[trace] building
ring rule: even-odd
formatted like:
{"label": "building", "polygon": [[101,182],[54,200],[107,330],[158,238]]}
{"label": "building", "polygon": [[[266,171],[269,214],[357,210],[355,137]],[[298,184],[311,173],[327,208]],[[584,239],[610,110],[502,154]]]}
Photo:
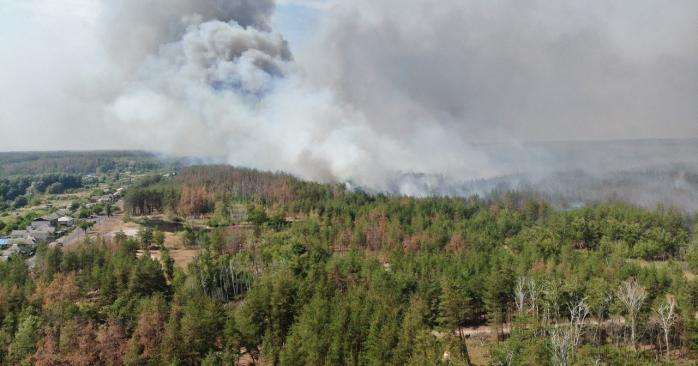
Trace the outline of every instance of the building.
{"label": "building", "polygon": [[38,244],[37,243],[34,239],[30,237],[31,238],[25,238],[13,239],[12,238],[10,247],[18,246],[27,247],[34,247]]}
{"label": "building", "polygon": [[97,203],[101,203],[106,204],[115,202],[117,197],[112,195],[108,195],[110,194],[102,196],[96,198],[97,202]]}
{"label": "building", "polygon": [[52,226],[51,222],[43,219],[44,218],[37,218],[39,219],[32,220],[29,227],[27,228],[37,229],[41,228],[50,227]]}
{"label": "building", "polygon": [[54,227],[44,226],[38,226],[34,228],[30,226],[25,230],[13,230],[10,234],[10,240],[13,244],[18,241],[23,241],[37,243],[40,241],[52,241],[56,236],[56,230]]}
{"label": "building", "polygon": [[63,216],[59,218],[58,218],[57,222],[59,226],[69,227],[75,225],[75,219],[71,217],[67,216]]}
{"label": "building", "polygon": [[5,251],[4,255],[8,257],[14,255],[33,256],[35,253],[35,246],[31,244],[18,243],[14,243]]}
{"label": "building", "polygon": [[52,213],[54,214],[47,215],[31,221],[30,225],[31,227],[36,229],[42,227],[48,226],[49,227],[55,227],[57,224],[58,219],[60,216],[56,213]]}
{"label": "building", "polygon": [[28,237],[34,239],[35,242],[44,241],[52,241],[55,237],[55,228],[51,227],[42,227],[35,230],[28,230]]}
{"label": "building", "polygon": [[27,237],[29,233],[28,230],[12,230],[10,234],[10,239],[18,239]]}
{"label": "building", "polygon": [[10,244],[10,239],[8,238],[0,238],[0,249],[6,249]]}

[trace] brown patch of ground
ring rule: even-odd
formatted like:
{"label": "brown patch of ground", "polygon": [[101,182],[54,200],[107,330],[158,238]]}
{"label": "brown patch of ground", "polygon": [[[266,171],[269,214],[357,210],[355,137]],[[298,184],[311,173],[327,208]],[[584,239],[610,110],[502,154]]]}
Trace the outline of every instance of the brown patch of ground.
{"label": "brown patch of ground", "polygon": [[489,345],[486,341],[477,339],[466,340],[469,355],[472,365],[488,365],[490,362]]}
{"label": "brown patch of ground", "polygon": [[183,247],[182,241],[180,237],[175,233],[166,233],[168,232],[164,233],[165,237],[165,239],[164,243],[165,247],[172,249],[178,249],[182,247]]}
{"label": "brown patch of ground", "polygon": [[122,214],[104,218],[90,229],[90,234],[100,235],[106,238],[113,238],[118,232],[122,232],[128,236],[136,236],[141,228],[141,225],[133,222],[124,222]]}
{"label": "brown patch of ground", "polygon": [[[177,266],[183,269],[187,269],[188,265],[191,263],[198,254],[200,250],[194,249],[170,249],[170,256],[174,261]],[[151,258],[159,261],[161,260],[162,252],[159,250],[151,250],[150,253]],[[138,255],[142,255],[144,253],[142,251],[138,251]]]}
{"label": "brown patch of ground", "polygon": [[239,366],[250,366],[254,365],[257,366],[262,366],[265,364],[264,363],[263,359],[257,360],[256,364],[253,359],[249,354],[245,354],[239,358],[238,363]]}

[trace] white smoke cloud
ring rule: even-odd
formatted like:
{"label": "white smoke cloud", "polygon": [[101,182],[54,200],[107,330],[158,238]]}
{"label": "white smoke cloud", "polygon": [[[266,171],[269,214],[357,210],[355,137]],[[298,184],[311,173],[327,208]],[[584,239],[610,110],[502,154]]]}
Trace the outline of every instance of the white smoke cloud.
{"label": "white smoke cloud", "polygon": [[[529,140],[697,136],[698,50],[694,32],[698,17],[698,2],[681,0],[669,3],[652,0],[601,2],[498,0],[494,1],[358,0],[347,1],[283,0],[282,4],[309,7],[322,13],[321,24],[300,53],[270,26],[275,6],[273,0],[71,0],[79,11],[66,15],[65,8],[44,0],[29,0],[0,17],[0,28],[18,49],[0,51],[8,66],[0,69],[0,121],[4,135],[16,142],[36,129],[30,147],[139,148],[177,154],[210,157],[237,165],[290,172],[305,178],[327,181],[350,181],[370,187],[419,194],[472,179],[526,171],[544,175],[567,164],[546,149],[533,149],[519,142]],[[11,19],[27,9],[41,9],[55,24],[38,17],[26,24]],[[510,144],[505,154],[482,141]],[[592,162],[578,165],[590,171],[604,163]]]}
{"label": "white smoke cloud", "polygon": [[[181,154],[222,157],[231,163],[265,169],[284,170],[309,178],[325,181],[354,180],[361,184],[384,189],[386,177],[403,170],[418,169],[425,172],[436,173],[457,168],[466,169],[461,157],[468,149],[458,149],[460,154],[454,154],[451,148],[443,150],[438,146],[449,139],[444,131],[429,129],[415,131],[410,140],[395,140],[393,136],[379,134],[355,107],[341,103],[330,90],[311,85],[293,61],[288,47],[281,34],[243,27],[235,22],[208,21],[189,25],[180,40],[164,45],[142,65],[139,75],[111,106],[110,111],[119,130],[138,131],[143,145],[153,141],[161,142],[160,149]],[[447,146],[454,146],[458,141],[450,141]]]}

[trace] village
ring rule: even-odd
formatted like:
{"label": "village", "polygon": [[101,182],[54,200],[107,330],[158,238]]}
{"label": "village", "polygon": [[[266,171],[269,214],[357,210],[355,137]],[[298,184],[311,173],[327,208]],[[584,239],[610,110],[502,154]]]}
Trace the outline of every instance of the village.
{"label": "village", "polygon": [[[12,255],[20,255],[29,258],[33,257],[40,243],[47,243],[49,247],[61,247],[78,241],[81,235],[85,235],[88,228],[98,223],[106,217],[111,215],[112,208],[123,196],[125,187],[120,187],[112,192],[89,197],[84,205],[68,204],[64,207],[56,209],[49,204],[45,207],[52,213],[33,219],[25,229],[12,230],[7,236],[0,237],[0,261],[7,261]],[[108,208],[98,213],[84,214],[84,210],[94,208],[97,204]]]}

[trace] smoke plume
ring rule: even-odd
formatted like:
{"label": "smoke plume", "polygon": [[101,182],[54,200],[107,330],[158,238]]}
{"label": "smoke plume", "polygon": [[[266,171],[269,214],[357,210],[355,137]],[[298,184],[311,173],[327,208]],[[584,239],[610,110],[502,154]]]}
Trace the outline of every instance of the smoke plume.
{"label": "smoke plume", "polygon": [[[287,171],[307,179],[348,182],[373,189],[413,195],[479,193],[499,187],[519,188],[531,185],[570,191],[570,186],[560,187],[557,172],[581,172],[596,184],[621,171],[657,171],[669,164],[679,170],[678,178],[692,177],[691,148],[675,153],[676,144],[669,142],[652,150],[650,159],[640,156],[644,143],[617,150],[613,141],[600,148],[593,144],[534,144],[530,141],[698,137],[698,44],[695,40],[698,3],[691,0],[554,1],[354,0],[345,2],[293,0],[295,6],[312,8],[320,20],[301,47],[295,49],[271,23],[276,9],[274,0],[61,0],[79,11],[60,15],[43,0],[27,0],[26,5],[11,5],[0,18],[19,54],[0,51],[10,61],[0,73],[1,80],[0,122],[11,141],[20,141],[33,130],[45,131],[23,148],[137,148],[198,157],[256,168]],[[36,8],[54,15],[52,23],[38,17],[22,24],[11,20],[21,13],[36,14]],[[588,158],[588,150],[603,151],[601,158]],[[685,192],[698,196],[693,188],[679,184]]]}

